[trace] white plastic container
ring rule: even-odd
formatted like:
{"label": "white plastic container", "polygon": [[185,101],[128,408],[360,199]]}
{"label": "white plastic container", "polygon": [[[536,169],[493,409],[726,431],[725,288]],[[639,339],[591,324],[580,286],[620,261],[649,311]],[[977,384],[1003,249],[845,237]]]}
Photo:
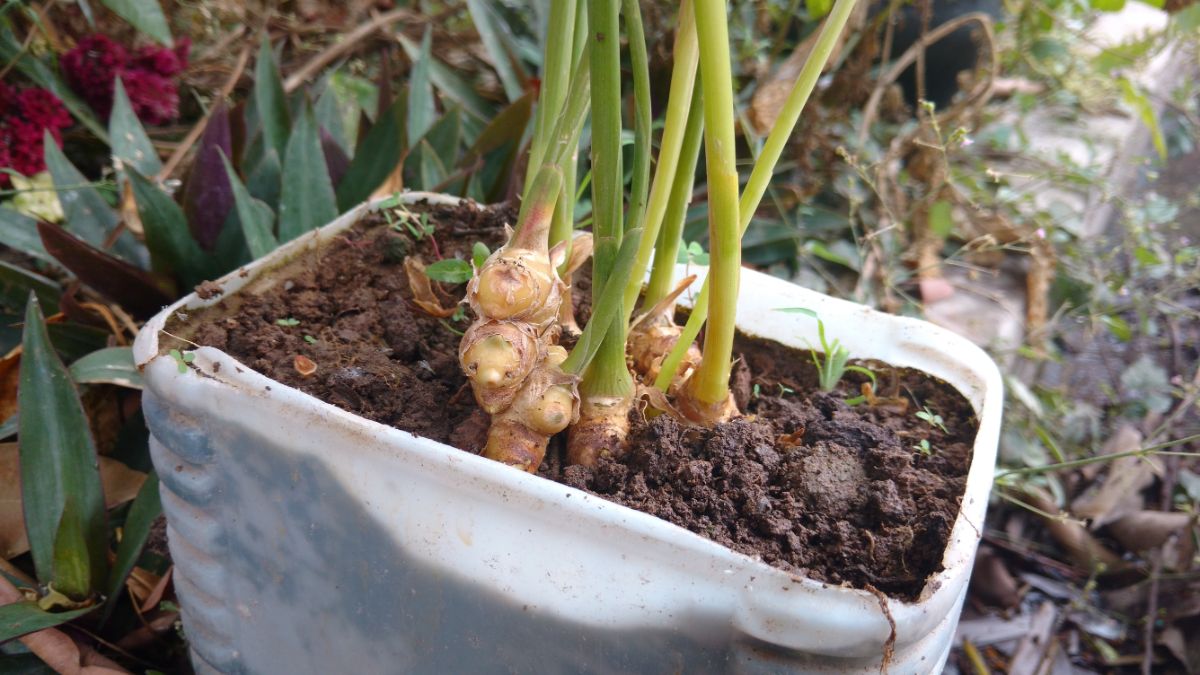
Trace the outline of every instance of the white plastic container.
{"label": "white plastic container", "polygon": [[[420,437],[366,420],[255,373],[218,349],[196,348],[193,369],[181,374],[175,361],[159,352],[182,346],[160,332],[171,314],[215,303],[190,294],[146,323],[133,349],[147,381],[144,403],[162,495],[184,626],[199,672],[277,673],[666,672],[877,673],[892,630],[878,598],[864,591],[834,587],[779,570],[659,519]],[[923,321],[886,315],[745,269],[737,321],[744,332],[801,348],[816,340],[814,321],[774,310],[797,305],[814,309],[854,356],[920,369],[953,385],[973,404],[980,422],[967,487],[940,572],[929,579],[918,602],[886,601],[896,632],[888,673],[939,673],[950,647],[983,524],[998,440],[1002,403],[1001,378],[990,358],[966,340]],[[263,273],[330,240],[366,212],[366,205],[219,281],[227,296],[274,283]],[[447,197],[413,193],[407,199],[446,202]]]}

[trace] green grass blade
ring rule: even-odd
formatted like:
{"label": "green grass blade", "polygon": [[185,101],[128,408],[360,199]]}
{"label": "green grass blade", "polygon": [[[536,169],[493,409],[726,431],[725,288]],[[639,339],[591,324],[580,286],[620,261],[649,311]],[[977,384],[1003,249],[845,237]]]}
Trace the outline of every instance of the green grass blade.
{"label": "green grass blade", "polygon": [[273,233],[274,212],[268,205],[252,196],[238,176],[228,158],[221,154],[229,180],[233,188],[236,212],[241,225],[241,229],[252,258],[258,259],[272,251],[279,245]]}
{"label": "green grass blade", "polygon": [[120,161],[126,169],[132,168],[144,175],[156,175],[162,168],[161,161],[143,126],[134,111],[120,77],[115,81],[113,105],[109,120],[109,133],[113,158]]}
{"label": "green grass blade", "polygon": [[107,581],[107,600],[105,610],[106,616],[110,613],[126,579],[132,571],[149,537],[152,525],[161,513],[162,509],[159,491],[159,481],[155,472],[150,472],[130,507],[122,530],[123,534],[121,541],[117,548],[114,563]]}
{"label": "green grass blade", "polygon": [[403,153],[405,118],[404,100],[398,97],[369,130],[357,149],[347,171],[337,187],[336,195],[338,208],[345,211],[366,200],[396,167]]}
{"label": "green grass blade", "polygon": [[73,381],[77,384],[110,384],[135,389],[142,389],[143,385],[141,374],[134,362],[131,347],[110,347],[93,352],[72,363],[69,369]]}
{"label": "green grass blade", "polygon": [[279,215],[279,240],[285,242],[328,223],[338,215],[337,201],[331,184],[314,117],[310,108],[306,106],[292,130],[284,157]]}
{"label": "green grass blade", "polygon": [[407,137],[412,144],[424,136],[437,118],[436,104],[430,79],[431,45],[431,27],[427,26],[422,40],[420,50],[414,59],[409,79],[408,111],[407,120]]}
{"label": "green grass blade", "polygon": [[523,79],[519,74],[509,51],[505,45],[504,31],[508,28],[502,25],[489,6],[482,0],[466,0],[467,7],[483,44],[500,79],[509,102],[516,102],[524,93]]}
{"label": "green grass blade", "polygon": [[93,611],[97,607],[91,607],[61,612],[49,612],[42,609],[33,601],[24,601],[0,606],[0,642],[4,642],[41,630],[58,626]]}
{"label": "green grass blade", "polygon": [[18,389],[20,452],[20,469],[26,528],[38,579],[44,582],[54,579],[55,538],[69,497],[77,504],[81,535],[89,557],[91,588],[97,588],[107,578],[107,520],[96,451],[87,418],[74,383],[50,342],[42,312],[36,298],[31,296],[26,311]]}
{"label": "green grass blade", "polygon": [[0,207],[0,244],[38,259],[57,267],[58,263],[45,249],[37,230],[37,221],[14,210],[4,207]]}
{"label": "green grass blade", "polygon": [[264,136],[268,145],[282,157],[287,146],[291,120],[279,70],[269,42],[264,35],[255,66],[255,78],[254,97]]}
{"label": "green grass blade", "polygon": [[100,0],[104,5],[131,24],[140,32],[168,47],[173,47],[173,42],[169,27],[161,6],[157,0]]}
{"label": "green grass blade", "polygon": [[202,281],[204,254],[191,235],[182,209],[166,194],[137,171],[130,170],[128,174],[144,230],[146,243],[151,255],[152,268],[158,273],[174,273],[185,288]]}

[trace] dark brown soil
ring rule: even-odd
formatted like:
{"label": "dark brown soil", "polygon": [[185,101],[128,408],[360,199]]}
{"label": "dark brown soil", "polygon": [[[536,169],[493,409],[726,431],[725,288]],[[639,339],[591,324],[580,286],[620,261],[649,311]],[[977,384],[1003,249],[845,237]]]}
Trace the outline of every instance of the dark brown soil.
{"label": "dark brown soil", "polygon": [[[736,347],[742,359],[735,375],[735,390],[744,418],[709,430],[685,427],[663,415],[647,422],[635,412],[629,452],[618,460],[605,460],[593,470],[562,466],[554,444],[540,474],[659,517],[776,566],[831,583],[875,587],[903,600],[917,598],[927,577],[938,570],[965,484],[976,424],[969,402],[947,385],[919,373],[870,363],[879,378],[880,394],[904,399],[908,408],[846,404],[865,378],[850,373],[833,393],[819,392],[810,355],[766,341],[742,337]],[[456,365],[459,332],[468,325],[465,317],[433,318],[412,304],[403,256],[417,254],[427,263],[446,257],[468,257],[476,240],[497,247],[515,212],[464,207],[430,209],[430,222],[440,223],[437,234],[418,238],[406,229],[382,226],[382,218],[374,215],[319,255],[287,264],[268,288],[223,299],[214,307],[173,322],[170,332],[222,349],[263,374],[365,417],[478,453],[488,427]],[[435,284],[444,306],[453,307],[464,287]],[[924,406],[941,417],[947,432],[914,415]],[[309,358],[318,368],[306,377],[297,357]]]}

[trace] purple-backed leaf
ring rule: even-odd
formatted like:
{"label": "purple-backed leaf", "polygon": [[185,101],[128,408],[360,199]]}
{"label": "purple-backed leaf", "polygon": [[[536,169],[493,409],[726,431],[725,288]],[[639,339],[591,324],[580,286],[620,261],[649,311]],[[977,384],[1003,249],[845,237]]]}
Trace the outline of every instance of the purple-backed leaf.
{"label": "purple-backed leaf", "polygon": [[230,115],[223,103],[218,103],[199,142],[195,158],[183,190],[182,205],[192,235],[204,250],[212,252],[220,235],[222,226],[234,204],[234,198],[219,150],[233,157]]}
{"label": "purple-backed leaf", "polygon": [[81,281],[105,297],[121,305],[139,318],[146,318],[160,311],[163,306],[170,303],[174,296],[167,284],[147,272],[90,245],[58,226],[42,222],[37,225],[42,242],[48,252]]}
{"label": "purple-backed leaf", "polygon": [[229,113],[229,118],[231,134],[231,145],[232,153],[228,156],[237,168],[241,168],[243,155],[248,139],[248,133],[246,117],[246,101],[242,99]]}
{"label": "purple-backed leaf", "polygon": [[338,185],[349,167],[350,159],[335,138],[322,126],[319,130],[321,145],[332,185]]}

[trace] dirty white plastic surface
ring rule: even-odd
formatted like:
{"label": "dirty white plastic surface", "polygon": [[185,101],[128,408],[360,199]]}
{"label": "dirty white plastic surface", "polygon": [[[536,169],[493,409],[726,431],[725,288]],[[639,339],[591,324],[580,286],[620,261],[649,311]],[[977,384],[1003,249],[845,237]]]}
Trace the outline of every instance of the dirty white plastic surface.
{"label": "dirty white plastic surface", "polygon": [[[154,458],[160,477],[185,627],[198,669],[207,672],[483,672],[532,669],[541,672],[648,672],[678,667],[693,671],[877,673],[891,629],[876,595],[796,577],[653,517],[396,429],[370,422],[257,374],[216,348],[201,347],[186,374],[159,351],[182,346],[160,332],[170,314],[216,303],[191,294],[149,321],[134,344],[135,360],[144,370]],[[744,269],[737,322],[744,332],[800,348],[817,341],[815,320],[776,309],[807,306],[855,356],[920,369],[953,385],[974,405],[980,423],[967,487],[940,573],[929,579],[918,603],[886,601],[896,632],[890,673],[938,673],[948,653],[984,520],[1001,422],[1002,382],[993,361],[967,340],[925,322],[887,315]],[[327,241],[355,223],[368,207],[362,207],[219,281],[227,298],[269,269]],[[410,200],[448,198],[411,193]]]}

